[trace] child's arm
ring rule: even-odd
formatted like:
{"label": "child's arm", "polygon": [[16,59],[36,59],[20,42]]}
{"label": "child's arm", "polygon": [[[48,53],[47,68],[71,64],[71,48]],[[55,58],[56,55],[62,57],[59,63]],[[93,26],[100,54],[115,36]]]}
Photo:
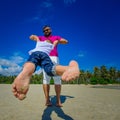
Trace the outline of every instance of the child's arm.
{"label": "child's arm", "polygon": [[36,41],[40,41],[37,35],[31,35],[29,38],[32,40]]}

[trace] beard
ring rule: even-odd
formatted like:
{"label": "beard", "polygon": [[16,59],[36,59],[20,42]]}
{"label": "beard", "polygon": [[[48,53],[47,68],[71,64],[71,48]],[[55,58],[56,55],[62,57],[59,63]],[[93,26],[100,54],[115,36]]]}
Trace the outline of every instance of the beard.
{"label": "beard", "polygon": [[46,33],[43,35],[47,37],[51,35],[51,32],[47,33]]}

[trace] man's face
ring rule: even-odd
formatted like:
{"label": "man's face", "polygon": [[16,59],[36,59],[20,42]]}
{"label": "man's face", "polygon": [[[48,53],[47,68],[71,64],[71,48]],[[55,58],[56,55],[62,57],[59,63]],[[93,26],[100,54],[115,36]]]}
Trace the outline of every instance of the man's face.
{"label": "man's face", "polygon": [[50,36],[52,32],[51,28],[49,27],[45,27],[43,30],[44,36]]}

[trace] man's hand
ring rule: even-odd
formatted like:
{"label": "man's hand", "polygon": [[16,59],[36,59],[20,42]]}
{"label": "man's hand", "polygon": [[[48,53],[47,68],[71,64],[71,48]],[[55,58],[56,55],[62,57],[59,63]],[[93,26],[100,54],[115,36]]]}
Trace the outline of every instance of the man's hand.
{"label": "man's hand", "polygon": [[69,42],[65,39],[61,38],[59,41],[60,44],[67,44]]}

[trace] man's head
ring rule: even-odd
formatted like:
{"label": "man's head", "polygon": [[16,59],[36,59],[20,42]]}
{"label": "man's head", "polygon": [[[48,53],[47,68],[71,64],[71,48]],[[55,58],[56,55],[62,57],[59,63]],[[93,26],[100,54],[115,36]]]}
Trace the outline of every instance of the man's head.
{"label": "man's head", "polygon": [[52,34],[52,31],[50,27],[51,26],[45,25],[42,30],[43,30],[44,36],[48,37],[49,36]]}

